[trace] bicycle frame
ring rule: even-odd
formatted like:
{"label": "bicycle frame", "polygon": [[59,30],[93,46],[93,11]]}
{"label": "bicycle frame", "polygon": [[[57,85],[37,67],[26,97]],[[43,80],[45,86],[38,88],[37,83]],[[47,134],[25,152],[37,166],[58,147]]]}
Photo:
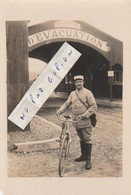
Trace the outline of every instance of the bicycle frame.
{"label": "bicycle frame", "polygon": [[58,115],[59,120],[64,121],[61,134],[60,137],[60,151],[59,166],[59,176],[62,177],[64,176],[66,171],[65,172],[66,167],[65,163],[67,162],[69,155],[69,150],[71,139],[71,135],[69,126],[69,122],[78,122],[80,119],[81,121],[81,117],[78,121],[76,121],[70,120],[71,117],[67,115],[68,116],[63,116],[67,119],[61,119]]}
{"label": "bicycle frame", "polygon": [[[71,141],[71,134],[69,130],[69,126],[68,119],[64,120],[63,126],[65,127],[62,127],[62,131],[60,137],[60,143],[62,141],[65,135],[66,135],[69,140]],[[62,121],[63,121],[63,120],[62,119]]]}

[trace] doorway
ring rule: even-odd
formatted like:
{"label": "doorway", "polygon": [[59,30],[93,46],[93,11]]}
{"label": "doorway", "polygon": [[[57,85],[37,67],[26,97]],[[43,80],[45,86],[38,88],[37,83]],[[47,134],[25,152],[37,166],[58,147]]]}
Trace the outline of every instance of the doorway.
{"label": "doorway", "polygon": [[[82,54],[81,56],[72,68],[58,86],[55,90],[55,92],[58,92],[70,94],[75,88],[74,89],[73,77],[76,75],[83,75],[85,79],[85,85],[84,83],[85,88],[86,88],[92,91],[95,97],[109,97],[109,89],[107,72],[109,69],[109,63],[107,59],[101,54],[97,51],[90,47],[84,44],[78,42],[68,41],[68,43],[76,49]],[[29,51],[29,56],[32,57],[43,60],[44,62],[48,63],[52,58],[65,41],[60,41],[62,42],[56,42],[44,45],[30,52]]]}

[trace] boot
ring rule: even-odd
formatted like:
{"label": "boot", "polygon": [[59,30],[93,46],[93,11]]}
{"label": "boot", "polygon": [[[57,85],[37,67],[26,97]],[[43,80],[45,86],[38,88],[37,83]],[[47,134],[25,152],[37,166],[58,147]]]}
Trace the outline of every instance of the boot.
{"label": "boot", "polygon": [[92,144],[86,144],[86,162],[85,169],[90,170],[91,168],[91,156]]}
{"label": "boot", "polygon": [[87,160],[86,159],[86,153],[85,148],[86,150],[85,146],[85,142],[80,141],[81,152],[81,156],[75,159],[75,162],[79,162]]}

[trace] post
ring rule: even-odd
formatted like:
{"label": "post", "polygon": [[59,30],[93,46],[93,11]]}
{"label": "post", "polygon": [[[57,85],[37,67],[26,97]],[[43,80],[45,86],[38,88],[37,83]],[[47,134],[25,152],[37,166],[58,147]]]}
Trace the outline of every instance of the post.
{"label": "post", "polygon": [[108,78],[110,79],[110,100],[112,103],[112,77]]}
{"label": "post", "polygon": [[110,100],[112,103],[113,98],[112,97],[112,80],[114,76],[114,71],[111,70],[111,68],[109,72],[108,70],[108,77],[109,81],[110,93]]}
{"label": "post", "polygon": [[[21,99],[25,93],[28,89],[29,85],[29,79],[28,60],[28,25],[27,27],[28,21],[7,21],[6,24],[6,33],[7,53],[7,112],[8,116],[13,110]],[[21,130],[21,129],[10,121],[8,119],[8,131],[10,131]],[[29,125],[28,125],[25,130],[29,130]]]}

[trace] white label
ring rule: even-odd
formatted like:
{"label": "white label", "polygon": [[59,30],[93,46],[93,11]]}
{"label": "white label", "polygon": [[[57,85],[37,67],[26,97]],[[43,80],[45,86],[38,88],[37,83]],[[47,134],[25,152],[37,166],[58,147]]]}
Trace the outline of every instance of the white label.
{"label": "white label", "polygon": [[108,71],[108,77],[113,77],[114,75],[114,71]]}
{"label": "white label", "polygon": [[72,67],[81,55],[81,53],[77,51],[77,50],[67,43],[65,42],[58,51],[49,63],[44,69],[39,76],[32,85],[23,97],[22,99],[13,111],[8,118],[11,121],[21,128],[24,129],[48,98],[62,80]]}
{"label": "white label", "polygon": [[3,193],[0,189],[0,195],[3,195]]}

